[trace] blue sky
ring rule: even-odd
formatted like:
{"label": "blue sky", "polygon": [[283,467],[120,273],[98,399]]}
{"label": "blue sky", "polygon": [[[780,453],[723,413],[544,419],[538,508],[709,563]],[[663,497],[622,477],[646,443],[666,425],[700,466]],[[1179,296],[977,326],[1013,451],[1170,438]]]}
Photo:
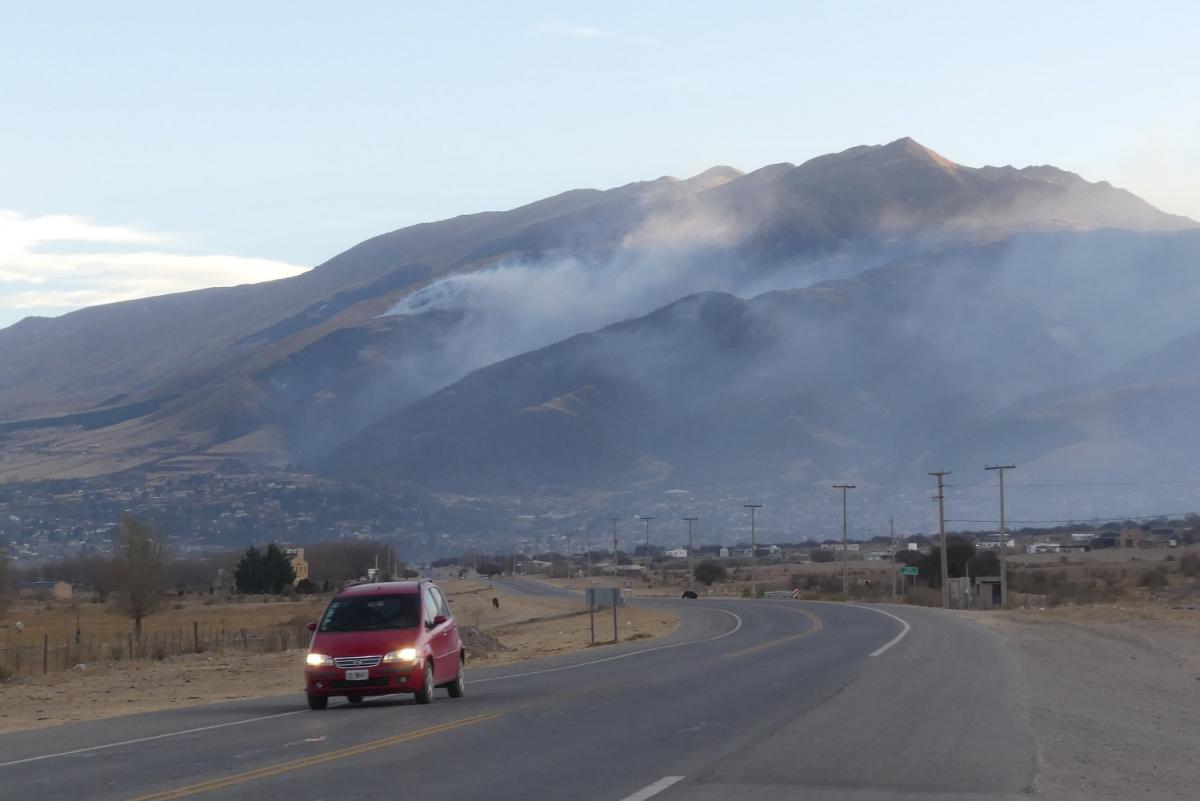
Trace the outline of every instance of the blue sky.
{"label": "blue sky", "polygon": [[686,176],[723,162],[745,170],[909,135],[962,164],[1050,163],[1131,189],[1166,210],[1200,218],[1200,57],[1195,42],[1200,6],[1182,3],[662,2],[510,3],[407,4],[390,3],[0,3],[0,104],[0,326],[30,314],[59,314],[81,305],[207,285],[262,280],[313,266],[366,237],[412,223],[480,210],[505,208],[578,186],[606,187],[665,174]]}

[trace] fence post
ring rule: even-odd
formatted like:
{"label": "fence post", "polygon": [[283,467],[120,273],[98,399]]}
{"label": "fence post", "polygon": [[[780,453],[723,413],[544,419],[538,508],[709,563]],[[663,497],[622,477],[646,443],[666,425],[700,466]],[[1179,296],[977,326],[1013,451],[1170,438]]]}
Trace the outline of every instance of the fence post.
{"label": "fence post", "polygon": [[48,633],[44,633],[43,638],[43,674],[45,675],[48,671]]}
{"label": "fence post", "polygon": [[199,653],[198,627],[198,623],[194,621],[193,624],[193,650],[195,653]]}
{"label": "fence post", "polygon": [[241,635],[243,642],[243,649],[244,651],[248,650],[248,641],[246,631],[243,627],[241,630]]}

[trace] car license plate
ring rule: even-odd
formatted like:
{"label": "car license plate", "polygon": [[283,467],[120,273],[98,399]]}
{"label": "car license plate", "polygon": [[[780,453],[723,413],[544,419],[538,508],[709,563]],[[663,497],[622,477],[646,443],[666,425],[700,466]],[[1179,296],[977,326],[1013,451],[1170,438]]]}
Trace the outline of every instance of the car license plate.
{"label": "car license plate", "polygon": [[345,679],[351,681],[367,680],[369,677],[369,670],[363,669],[359,670],[345,670]]}

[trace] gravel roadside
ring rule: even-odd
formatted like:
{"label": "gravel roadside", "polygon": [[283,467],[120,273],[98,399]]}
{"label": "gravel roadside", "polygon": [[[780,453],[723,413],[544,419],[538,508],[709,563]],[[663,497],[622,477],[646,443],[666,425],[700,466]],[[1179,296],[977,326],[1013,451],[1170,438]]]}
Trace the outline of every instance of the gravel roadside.
{"label": "gravel roadside", "polygon": [[962,614],[995,629],[1009,641],[1019,659],[1029,718],[1038,742],[1037,796],[1055,801],[1092,801],[1096,799],[1142,799],[1149,801],[1184,799],[1192,801],[1200,796],[1200,611],[1147,606],[1107,606]]}

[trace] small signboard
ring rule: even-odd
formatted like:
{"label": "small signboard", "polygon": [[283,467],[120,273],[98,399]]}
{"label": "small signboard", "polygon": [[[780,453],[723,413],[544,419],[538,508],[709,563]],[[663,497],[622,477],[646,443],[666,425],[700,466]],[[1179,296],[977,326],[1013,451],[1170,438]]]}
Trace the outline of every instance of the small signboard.
{"label": "small signboard", "polygon": [[622,605],[622,595],[617,588],[611,587],[589,587],[586,592],[588,606],[595,609],[600,609],[609,608]]}
{"label": "small signboard", "polygon": [[908,576],[915,576],[919,574],[919,568],[916,566],[905,566],[900,569],[900,574]]}

